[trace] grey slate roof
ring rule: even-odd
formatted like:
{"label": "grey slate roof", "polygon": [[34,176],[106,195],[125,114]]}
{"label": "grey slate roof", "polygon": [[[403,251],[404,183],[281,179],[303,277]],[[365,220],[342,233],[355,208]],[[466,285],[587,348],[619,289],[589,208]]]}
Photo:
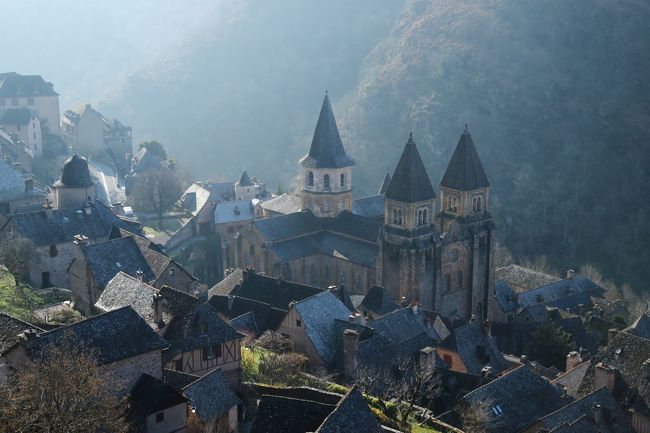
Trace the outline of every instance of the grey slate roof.
{"label": "grey slate roof", "polygon": [[393,175],[389,185],[385,193],[386,198],[393,200],[412,203],[434,199],[436,196],[430,180],[415,143],[411,135],[408,140]]}
{"label": "grey slate roof", "polygon": [[374,415],[368,406],[369,405],[355,385],[339,403],[336,408],[323,422],[315,433],[382,433],[382,428]]}
{"label": "grey slate roof", "polygon": [[332,366],[336,361],[336,339],[334,323],[336,319],[341,320],[347,320],[351,312],[340,300],[329,291],[323,291],[323,292],[296,303],[294,307],[301,317],[304,329],[309,339],[325,364]]}
{"label": "grey slate roof", "polygon": [[93,276],[100,287],[104,288],[119,272],[123,272],[133,277],[136,277],[138,271],[143,272],[143,280],[149,282],[155,280],[156,276],[140,249],[132,235],[127,237],[118,238],[96,243],[81,246],[81,251],[85,259],[86,266],[89,266]]}
{"label": "grey slate roof", "polygon": [[200,376],[194,375],[189,373],[172,370],[168,369],[163,370],[164,381],[177,391],[182,391],[183,388],[194,382],[200,378]]}
{"label": "grey slate roof", "polygon": [[378,191],[379,196],[380,195],[384,195],[386,192],[391,181],[391,176],[390,171],[387,170],[382,180],[382,182]]}
{"label": "grey slate roof", "polygon": [[324,98],[320,113],[308,155],[299,160],[301,165],[316,168],[341,168],[353,165],[355,161],[345,152],[336,123],[336,122],[327,93]]}
{"label": "grey slate roof", "polygon": [[485,334],[483,328],[479,322],[475,321],[454,329],[451,333],[439,346],[456,351],[459,355],[469,374],[479,375],[484,366],[489,365],[494,373],[498,373],[507,369],[509,365],[498,348],[495,339]]}
{"label": "grey slate roof", "polygon": [[257,220],[253,222],[254,225],[264,238],[266,242],[277,241],[317,232],[323,229],[319,223],[318,218],[314,216],[312,212],[308,210],[304,211]]}
{"label": "grey slate roof", "polygon": [[469,132],[466,126],[461,136],[441,182],[441,186],[462,191],[469,191],[489,187],[489,182]]}
{"label": "grey slate roof", "polygon": [[393,311],[399,308],[399,306],[387,289],[377,286],[372,286],[359,306],[359,310],[362,312],[368,312],[377,315],[384,315]]}
{"label": "grey slate roof", "polygon": [[288,193],[284,193],[284,194],[266,201],[262,202],[262,208],[268,211],[280,214],[288,214],[300,211],[301,205],[301,200],[299,196],[294,194]]}
{"label": "grey slate roof", "polygon": [[15,72],[0,73],[0,97],[17,97],[40,96],[59,96],[53,89],[52,83],[46,81],[39,75],[22,75]]}
{"label": "grey slate roof", "polygon": [[20,334],[21,334],[28,330],[33,330],[37,332],[42,332],[42,329],[34,325],[11,316],[3,312],[0,312],[0,355],[2,355],[12,348],[21,341]]}
{"label": "grey slate roof", "polygon": [[517,307],[516,298],[514,290],[509,286],[507,282],[502,280],[498,280],[495,284],[495,297],[499,306],[504,313],[509,313],[515,311]]}
{"label": "grey slate roof", "polygon": [[[469,393],[462,399],[466,404],[489,403],[487,429],[487,433],[515,433],[530,423],[561,408],[564,404],[557,388],[541,377],[530,370],[527,366],[523,365]],[[496,405],[500,406],[503,412],[500,416],[496,416],[490,409]]]}
{"label": "grey slate roof", "polygon": [[[170,344],[169,349],[165,351],[164,356],[166,360],[172,359],[176,354],[191,351],[197,349],[205,348],[229,341],[240,339],[244,337],[222,319],[219,316],[216,310],[209,304],[198,304],[189,312],[173,319],[165,335]],[[207,329],[204,333],[201,330],[201,325],[206,325]]]}
{"label": "grey slate roof", "polygon": [[325,419],[337,406],[314,401],[271,395],[262,395],[260,400],[250,433],[302,433],[315,431],[322,423]]}
{"label": "grey slate roof", "polygon": [[[267,303],[232,295],[226,296],[217,294],[210,297],[209,303],[220,313],[226,317],[231,318],[234,323],[230,325],[238,331],[241,325],[251,331],[256,331],[257,336],[268,330],[274,330],[278,328],[282,321],[288,308],[288,305],[282,309],[273,307]],[[247,323],[243,323],[244,319]],[[254,316],[251,319],[250,315]]]}
{"label": "grey slate roof", "polygon": [[352,213],[358,215],[368,218],[381,218],[384,214],[384,198],[383,194],[380,194],[357,199],[352,201]]}
{"label": "grey slate roof", "polygon": [[129,407],[127,417],[132,425],[138,426],[146,432],[146,418],[150,415],[187,402],[187,398],[178,391],[168,384],[143,372],[128,392],[128,401]]}
{"label": "grey slate roof", "polygon": [[227,322],[230,326],[238,332],[244,335],[251,335],[256,336],[261,334],[260,330],[255,319],[255,315],[253,311],[249,311],[245,313],[232,319]]}
{"label": "grey slate roof", "polygon": [[65,162],[62,169],[62,173],[60,181],[56,182],[54,186],[61,186],[75,188],[84,188],[92,186],[94,183],[91,177],[90,172],[86,158],[74,154],[74,155]]}
{"label": "grey slate roof", "polygon": [[23,176],[8,163],[0,160],[0,202],[11,200],[25,196],[25,180]]}
{"label": "grey slate roof", "polygon": [[495,272],[496,280],[503,280],[509,285],[514,288],[518,287],[527,290],[533,289],[553,283],[561,280],[560,278],[517,265],[513,264],[499,268]]}
{"label": "grey slate roof", "polygon": [[398,345],[409,339],[413,338],[423,333],[427,334],[433,341],[439,341],[440,338],[432,326],[433,325],[422,310],[418,308],[415,312],[412,307],[405,307],[386,314],[379,318],[367,322],[366,326],[374,329],[376,334],[380,333],[390,340],[393,344]]}
{"label": "grey slate roof", "polygon": [[623,331],[637,336],[643,338],[650,340],[650,318],[646,312],[639,316],[632,325]]}
{"label": "grey slate roof", "polygon": [[218,419],[229,411],[233,407],[237,405],[240,401],[236,394],[232,391],[226,378],[220,370],[216,369],[183,388],[183,393],[189,400],[189,404],[196,410],[196,414],[201,422],[206,422]]}
{"label": "grey slate roof", "polygon": [[520,307],[524,307],[542,303],[549,303],[577,293],[587,293],[593,296],[602,296],[606,290],[599,286],[586,276],[579,275],[572,278],[562,280],[547,285],[523,292],[520,292],[517,297],[517,301]]}
{"label": "grey slate roof", "polygon": [[6,111],[0,119],[0,124],[5,125],[25,125],[29,123],[32,117],[32,114],[30,110],[26,108],[11,108]]}
{"label": "grey slate roof", "polygon": [[93,351],[100,365],[106,364],[167,347],[168,343],[151,329],[149,325],[129,306],[92,317],[76,323],[38,334],[36,338],[26,341],[25,345],[28,352],[33,358],[38,358],[42,350],[51,344],[58,345],[66,341],[74,347],[82,345],[88,350]]}
{"label": "grey slate roof", "polygon": [[224,201],[217,203],[214,209],[214,223],[217,224],[246,221],[254,220],[255,216],[255,210],[251,200],[239,200],[237,201]]}
{"label": "grey slate roof", "polygon": [[253,183],[250,177],[245,169],[242,173],[238,182],[239,186],[253,186]]}

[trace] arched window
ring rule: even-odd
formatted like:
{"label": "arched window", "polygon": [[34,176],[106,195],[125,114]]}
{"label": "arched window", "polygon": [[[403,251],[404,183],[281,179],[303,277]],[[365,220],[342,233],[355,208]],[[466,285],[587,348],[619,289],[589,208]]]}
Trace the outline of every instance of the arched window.
{"label": "arched window", "polygon": [[417,215],[417,226],[422,225],[422,210],[418,210]]}
{"label": "arched window", "polygon": [[457,289],[459,289],[463,288],[463,274],[461,270],[457,271],[456,286]]}
{"label": "arched window", "polygon": [[324,175],[324,190],[329,191],[330,189],[330,178],[328,174]]}
{"label": "arched window", "polygon": [[477,211],[477,198],[475,197],[473,199],[472,206],[472,210],[475,214]]}
{"label": "arched window", "polygon": [[397,212],[398,214],[398,225],[402,225],[403,221],[402,223],[402,210],[400,209],[399,208]]}
{"label": "arched window", "polygon": [[343,172],[340,176],[340,186],[343,190],[344,189],[346,185],[345,175]]}
{"label": "arched window", "polygon": [[427,209],[423,209],[422,212],[422,224],[428,224],[428,211]]}
{"label": "arched window", "polygon": [[310,171],[308,174],[308,186],[313,187],[314,185],[314,176],[313,172]]}
{"label": "arched window", "polygon": [[450,290],[451,288],[451,276],[450,274],[446,274],[444,278],[445,278],[445,288],[446,290]]}
{"label": "arched window", "polygon": [[392,211],[392,220],[393,224],[397,224],[398,222],[397,211],[398,210],[394,209]]}
{"label": "arched window", "polygon": [[477,212],[481,212],[482,210],[482,197],[480,196],[478,197],[477,198]]}

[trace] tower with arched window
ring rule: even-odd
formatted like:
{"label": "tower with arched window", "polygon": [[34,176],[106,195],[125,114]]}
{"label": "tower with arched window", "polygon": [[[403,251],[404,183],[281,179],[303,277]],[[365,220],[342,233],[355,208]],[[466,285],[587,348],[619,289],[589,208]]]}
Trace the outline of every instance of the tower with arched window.
{"label": "tower with arched window", "polygon": [[309,152],[300,162],[302,172],[301,205],[302,209],[310,209],[316,216],[327,217],[334,217],[342,210],[352,210],[352,168],[354,161],[345,151],[336,123],[328,95],[326,93],[321,109]]}

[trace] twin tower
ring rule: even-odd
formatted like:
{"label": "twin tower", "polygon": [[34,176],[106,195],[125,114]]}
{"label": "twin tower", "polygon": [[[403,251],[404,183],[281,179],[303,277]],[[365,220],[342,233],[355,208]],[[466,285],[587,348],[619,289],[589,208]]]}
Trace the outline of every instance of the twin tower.
{"label": "twin tower", "polygon": [[[425,308],[437,311],[445,316],[466,319],[473,315],[479,319],[489,319],[494,290],[494,265],[493,260],[495,229],[489,211],[489,182],[466,125],[440,184],[439,201],[412,136],[408,140],[393,175],[384,191],[384,223],[378,234],[378,252],[376,264],[376,284],[387,288],[397,299],[419,302]],[[329,98],[326,94],[321,110],[309,154],[301,159],[302,175],[301,206],[320,217],[334,217],[342,210],[352,211],[352,167],[355,161],[345,152],[331,107]]]}

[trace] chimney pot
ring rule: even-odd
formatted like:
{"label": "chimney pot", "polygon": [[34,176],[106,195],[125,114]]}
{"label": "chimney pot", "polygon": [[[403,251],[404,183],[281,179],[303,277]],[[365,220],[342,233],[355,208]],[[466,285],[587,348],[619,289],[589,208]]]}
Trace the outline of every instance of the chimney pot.
{"label": "chimney pot", "polygon": [[344,363],[344,374],[347,379],[351,379],[354,378],[354,374],[357,366],[357,362],[356,355],[358,350],[359,340],[359,333],[352,329],[345,329],[343,333],[344,335],[344,345],[343,349]]}
{"label": "chimney pot", "polygon": [[618,329],[614,328],[610,328],[608,331],[608,338],[607,343],[610,344],[612,343],[614,339],[618,334]]}
{"label": "chimney pot", "polygon": [[141,270],[137,270],[136,273],[136,278],[140,281],[142,282],[143,280],[143,272]]}
{"label": "chimney pot", "polygon": [[154,322],[159,325],[159,326],[163,324],[162,309],[162,301],[161,303],[163,296],[159,293],[155,293],[153,296],[153,306]]}
{"label": "chimney pot", "polygon": [[566,273],[566,279],[573,279],[575,277],[576,273],[576,271],[572,269],[568,269]]}

